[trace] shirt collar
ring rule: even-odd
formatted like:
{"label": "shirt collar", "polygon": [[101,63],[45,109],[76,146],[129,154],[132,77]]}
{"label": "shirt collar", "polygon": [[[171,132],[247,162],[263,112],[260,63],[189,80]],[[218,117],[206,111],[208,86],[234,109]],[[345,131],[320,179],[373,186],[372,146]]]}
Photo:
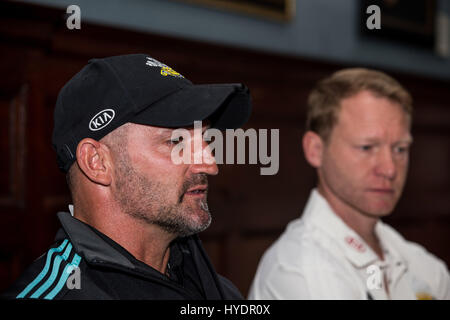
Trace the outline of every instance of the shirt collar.
{"label": "shirt collar", "polygon": [[382,249],[384,254],[390,255],[392,258],[392,262],[397,265],[401,264],[406,267],[408,264],[407,260],[402,255],[397,247],[398,240],[392,237],[391,233],[387,232],[389,227],[380,220],[375,227],[375,232],[377,235]]}
{"label": "shirt collar", "polygon": [[[304,211],[303,218],[307,221],[323,231],[329,236],[336,241],[346,257],[355,267],[362,268],[374,263],[379,259],[375,253],[356,232],[347,225],[345,223],[332,209],[325,198],[319,193],[317,189],[313,189]],[[377,223],[376,231],[378,226],[381,222]]]}

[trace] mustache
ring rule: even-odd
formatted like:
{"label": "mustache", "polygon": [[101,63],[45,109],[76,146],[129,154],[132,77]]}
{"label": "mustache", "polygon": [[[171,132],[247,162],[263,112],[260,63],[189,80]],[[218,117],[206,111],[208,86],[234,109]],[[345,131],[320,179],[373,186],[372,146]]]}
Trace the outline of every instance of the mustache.
{"label": "mustache", "polygon": [[181,188],[181,191],[179,199],[181,203],[181,201],[184,196],[184,195],[189,189],[198,185],[206,185],[206,193],[208,189],[208,178],[206,174],[198,174],[192,176],[185,180]]}

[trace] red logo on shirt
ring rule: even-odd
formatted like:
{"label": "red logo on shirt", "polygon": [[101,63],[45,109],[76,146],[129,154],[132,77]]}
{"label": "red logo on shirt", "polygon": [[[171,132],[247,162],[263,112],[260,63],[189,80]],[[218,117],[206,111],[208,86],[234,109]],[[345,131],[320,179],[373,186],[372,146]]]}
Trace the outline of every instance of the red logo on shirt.
{"label": "red logo on shirt", "polygon": [[353,237],[349,236],[348,235],[345,239],[345,240],[349,246],[350,246],[361,253],[366,251],[364,244],[362,243],[358,240]]}

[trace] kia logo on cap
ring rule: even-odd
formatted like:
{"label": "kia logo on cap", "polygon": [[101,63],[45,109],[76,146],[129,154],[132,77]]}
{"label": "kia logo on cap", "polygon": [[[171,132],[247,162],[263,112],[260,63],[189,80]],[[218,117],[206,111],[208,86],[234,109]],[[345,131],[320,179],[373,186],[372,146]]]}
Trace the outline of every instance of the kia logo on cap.
{"label": "kia logo on cap", "polygon": [[105,127],[114,119],[115,115],[115,111],[111,109],[105,109],[96,114],[91,120],[89,124],[89,129],[92,131],[97,131],[102,129]]}

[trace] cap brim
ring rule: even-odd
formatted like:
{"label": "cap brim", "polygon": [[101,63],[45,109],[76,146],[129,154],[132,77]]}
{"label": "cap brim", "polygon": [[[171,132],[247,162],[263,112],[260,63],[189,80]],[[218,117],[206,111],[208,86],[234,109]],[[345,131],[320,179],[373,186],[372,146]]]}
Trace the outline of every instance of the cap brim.
{"label": "cap brim", "polygon": [[135,115],[130,121],[134,123],[171,128],[184,127],[192,126],[195,121],[202,121],[207,119],[211,121],[211,127],[219,129],[232,129],[241,127],[249,118],[251,111],[250,95],[247,87],[241,84],[209,84],[207,85],[194,85],[185,87],[156,102]]}

